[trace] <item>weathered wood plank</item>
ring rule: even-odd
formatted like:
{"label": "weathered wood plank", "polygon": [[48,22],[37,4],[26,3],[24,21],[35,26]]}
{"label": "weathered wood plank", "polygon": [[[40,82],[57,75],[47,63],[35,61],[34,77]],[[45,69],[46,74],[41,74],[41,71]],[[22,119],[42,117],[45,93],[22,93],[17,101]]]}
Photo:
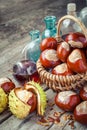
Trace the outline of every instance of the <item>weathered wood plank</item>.
{"label": "weathered wood plank", "polygon": [[[81,124],[77,122],[74,122],[73,127],[72,129],[79,130],[87,130],[87,126]],[[71,130],[71,128],[70,121],[64,128],[63,130]],[[72,123],[71,122],[71,124],[72,124]]]}
{"label": "weathered wood plank", "polygon": [[12,116],[12,113],[8,110],[10,109],[6,110],[2,113],[0,115],[0,125],[2,123],[10,117]]}
{"label": "weathered wood plank", "polygon": [[29,41],[29,37],[27,37],[23,40],[21,40],[17,42],[14,42],[11,46],[9,43],[8,48],[6,46],[1,54],[0,52],[0,77],[7,77],[7,76],[15,81],[15,80],[12,75],[13,74],[12,70],[14,69],[12,69],[14,64],[18,61],[22,60],[23,59],[25,58],[23,57],[22,56],[22,51],[24,47],[28,42]]}

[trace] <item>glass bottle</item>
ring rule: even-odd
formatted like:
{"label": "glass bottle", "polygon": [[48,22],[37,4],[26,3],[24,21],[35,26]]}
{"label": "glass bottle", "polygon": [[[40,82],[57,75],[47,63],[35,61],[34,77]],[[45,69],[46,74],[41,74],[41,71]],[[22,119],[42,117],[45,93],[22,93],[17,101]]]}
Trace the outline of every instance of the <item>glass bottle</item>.
{"label": "glass bottle", "polygon": [[57,30],[55,24],[56,26],[56,17],[54,16],[46,16],[44,19],[44,20],[46,27],[44,31],[42,33],[42,39],[49,37],[55,37],[56,35]]}
{"label": "glass bottle", "polygon": [[25,47],[22,52],[24,54],[25,58],[26,59],[31,60],[35,62],[39,59],[41,51],[40,53],[40,43],[41,39],[40,36],[40,31],[38,30],[33,30],[29,32],[29,34],[31,37],[31,42],[28,43]]}
{"label": "glass bottle", "polygon": [[86,27],[87,27],[87,0],[86,1],[86,7],[83,8],[80,12],[80,18],[82,22],[83,22]]}
{"label": "glass bottle", "polygon": [[[62,35],[66,35],[71,32],[81,32],[81,30],[78,24],[73,21],[74,20],[69,19],[65,19],[62,24],[61,27],[61,29]],[[70,3],[68,4],[67,5],[67,15],[71,15],[75,17],[77,17],[76,8],[76,4],[74,3]]]}

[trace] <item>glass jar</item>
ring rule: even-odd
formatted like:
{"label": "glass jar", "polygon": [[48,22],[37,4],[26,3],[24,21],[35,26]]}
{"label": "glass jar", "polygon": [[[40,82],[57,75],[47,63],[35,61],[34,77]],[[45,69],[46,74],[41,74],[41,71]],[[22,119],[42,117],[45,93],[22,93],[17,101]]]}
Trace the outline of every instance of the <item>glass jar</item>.
{"label": "glass jar", "polygon": [[87,7],[84,7],[80,12],[80,16],[81,20],[87,28]]}
{"label": "glass jar", "polygon": [[31,35],[31,40],[25,47],[22,52],[24,54],[25,58],[26,59],[31,60],[35,62],[39,59],[41,51],[40,53],[40,44],[41,40],[40,35],[40,31],[38,30],[33,30],[29,32],[30,37]]}
{"label": "glass jar", "polygon": [[45,24],[46,28],[45,29],[42,33],[42,39],[49,37],[55,37],[56,35],[57,30],[56,27],[56,17],[54,16],[46,16],[44,19]]}
{"label": "glass jar", "polygon": [[[61,29],[62,35],[66,35],[71,32],[81,32],[81,28],[79,27],[77,23],[76,23],[70,19],[65,19],[62,24],[61,27]],[[74,3],[68,3],[67,6],[67,15],[71,15],[77,18],[78,18],[77,15],[76,8],[76,4]]]}

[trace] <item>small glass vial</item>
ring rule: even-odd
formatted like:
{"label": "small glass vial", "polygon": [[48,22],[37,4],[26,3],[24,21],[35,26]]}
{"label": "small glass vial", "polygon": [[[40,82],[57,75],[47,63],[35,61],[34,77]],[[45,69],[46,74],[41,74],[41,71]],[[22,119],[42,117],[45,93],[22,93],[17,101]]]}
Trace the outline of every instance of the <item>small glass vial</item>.
{"label": "small glass vial", "polygon": [[44,20],[46,27],[44,31],[42,33],[42,39],[49,37],[55,37],[56,35],[57,30],[56,27],[56,17],[54,16],[46,16],[44,19]]}
{"label": "small glass vial", "polygon": [[35,62],[39,59],[41,51],[40,53],[40,40],[41,42],[40,35],[40,31],[38,30],[32,30],[34,31],[30,31],[29,34],[31,37],[31,42],[28,43],[25,47],[22,52],[24,54],[25,58],[26,59],[31,60]]}
{"label": "small glass vial", "polygon": [[[62,24],[61,27],[61,29],[62,35],[66,35],[71,32],[81,32],[81,30],[79,26],[78,27],[77,22],[76,24],[73,20],[69,19],[65,19]],[[70,3],[68,4],[67,5],[67,15],[71,15],[75,17],[77,17],[76,8],[76,4],[74,3]]]}

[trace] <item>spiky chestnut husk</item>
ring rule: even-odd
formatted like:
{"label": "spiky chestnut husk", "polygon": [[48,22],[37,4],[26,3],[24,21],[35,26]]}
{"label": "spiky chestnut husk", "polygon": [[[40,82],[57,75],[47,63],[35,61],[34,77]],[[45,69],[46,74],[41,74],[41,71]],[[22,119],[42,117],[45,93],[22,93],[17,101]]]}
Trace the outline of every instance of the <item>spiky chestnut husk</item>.
{"label": "spiky chestnut husk", "polygon": [[7,107],[8,103],[8,99],[7,95],[1,87],[0,89],[0,113],[2,113]]}
{"label": "spiky chestnut husk", "polygon": [[34,92],[37,96],[37,113],[42,116],[44,115],[46,106],[47,104],[47,100],[46,95],[44,91],[40,85],[40,84],[33,81],[29,81],[31,82],[27,82],[25,85],[25,88],[26,90]]}
{"label": "spiky chestnut husk", "polygon": [[12,90],[9,94],[9,106],[10,110],[17,118],[22,119],[26,117],[29,113],[31,108],[31,106],[30,106],[27,104],[26,104],[23,102],[16,96],[15,91],[16,88]]}

